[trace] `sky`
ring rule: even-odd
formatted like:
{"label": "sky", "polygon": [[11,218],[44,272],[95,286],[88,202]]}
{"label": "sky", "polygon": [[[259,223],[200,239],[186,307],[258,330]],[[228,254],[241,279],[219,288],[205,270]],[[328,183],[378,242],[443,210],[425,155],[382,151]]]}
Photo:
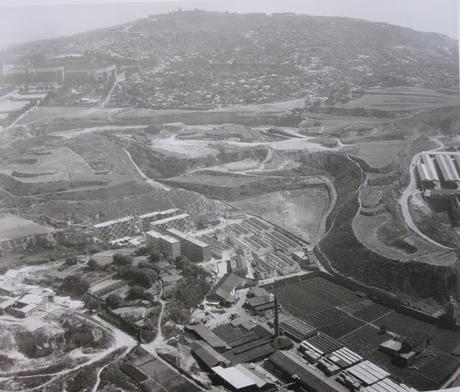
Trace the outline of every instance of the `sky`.
{"label": "sky", "polygon": [[424,31],[438,32],[458,38],[460,0],[185,0],[181,1],[171,0],[156,1],[140,0],[0,0],[0,47],[4,47],[17,43],[72,34],[89,30],[123,23],[143,17],[153,13],[162,13],[175,10],[179,7],[186,9],[196,8],[221,11],[248,12],[295,12],[315,15],[344,16],[391,23]]}

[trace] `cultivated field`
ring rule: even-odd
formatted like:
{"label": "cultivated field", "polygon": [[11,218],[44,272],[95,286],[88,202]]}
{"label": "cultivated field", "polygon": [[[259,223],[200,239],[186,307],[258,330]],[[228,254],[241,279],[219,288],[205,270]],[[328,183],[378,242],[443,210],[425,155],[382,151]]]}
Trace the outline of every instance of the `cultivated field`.
{"label": "cultivated field", "polygon": [[[370,299],[357,296],[355,292],[321,276],[310,276],[280,281],[266,288],[275,294],[282,307],[283,311],[306,321],[317,328],[322,332],[336,339],[350,349],[384,368],[404,382],[418,389],[426,390],[439,388],[460,364],[460,359],[450,354],[460,347],[460,332],[456,332],[442,329],[434,325],[397,312]],[[421,333],[431,337],[431,343],[425,350],[426,356],[422,355],[416,362],[415,368],[400,368],[391,363],[391,358],[378,350],[380,344],[392,338],[393,334],[403,339],[417,336]],[[379,330],[383,325],[388,331],[382,334]]]}
{"label": "cultivated field", "polygon": [[453,104],[458,104],[458,93],[454,94],[449,92],[438,92],[430,89],[411,87],[390,87],[388,88],[373,88],[364,91],[364,95],[360,98],[351,101],[338,107],[349,109],[363,108],[368,109],[390,111],[397,111],[420,110],[426,108],[432,108],[438,106],[445,106]]}

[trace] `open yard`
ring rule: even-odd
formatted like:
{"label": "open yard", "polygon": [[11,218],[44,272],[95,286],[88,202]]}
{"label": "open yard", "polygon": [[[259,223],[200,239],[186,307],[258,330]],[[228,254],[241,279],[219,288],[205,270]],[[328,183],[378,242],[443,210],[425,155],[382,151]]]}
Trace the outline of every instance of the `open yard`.
{"label": "open yard", "polygon": [[33,150],[8,166],[0,168],[0,172],[13,177],[19,182],[36,183],[62,181],[73,181],[88,182],[105,180],[103,176],[97,176],[92,169],[81,156],[77,154],[67,147],[60,147],[43,150]]}
{"label": "open yard", "polygon": [[370,166],[374,168],[382,168],[388,165],[396,159],[398,154],[403,151],[407,144],[404,140],[381,140],[383,141],[366,142],[348,145],[344,147],[343,151],[349,154],[357,157],[365,161]]}
{"label": "open yard", "polygon": [[12,240],[29,236],[46,234],[50,233],[54,231],[54,229],[38,224],[32,221],[28,220],[15,216],[9,216],[0,218],[0,242],[5,241]]}
{"label": "open yard", "polygon": [[329,207],[329,196],[326,188],[314,188],[290,191],[280,191],[257,196],[235,202],[232,204],[236,207],[257,215],[313,243],[318,239],[321,234],[321,223]]}

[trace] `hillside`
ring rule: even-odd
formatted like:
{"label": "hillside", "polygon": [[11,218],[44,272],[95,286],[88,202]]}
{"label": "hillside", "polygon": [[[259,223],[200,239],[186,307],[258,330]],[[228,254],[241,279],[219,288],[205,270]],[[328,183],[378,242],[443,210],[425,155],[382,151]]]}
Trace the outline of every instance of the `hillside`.
{"label": "hillside", "polygon": [[126,24],[68,37],[19,46],[2,56],[5,63],[26,63],[43,66],[56,64],[49,60],[50,56],[81,52],[92,63],[116,64],[120,71],[126,71],[127,80],[119,84],[108,106],[131,106],[161,108],[188,108],[205,109],[236,104],[266,103],[306,98],[308,104],[315,105],[324,102],[330,104],[345,103],[362,95],[365,88],[401,86],[422,87],[434,89],[451,88],[458,85],[458,42],[442,34],[426,33],[382,23],[368,22],[356,19],[299,15],[235,14],[199,11],[184,11],[160,15],[155,15]]}

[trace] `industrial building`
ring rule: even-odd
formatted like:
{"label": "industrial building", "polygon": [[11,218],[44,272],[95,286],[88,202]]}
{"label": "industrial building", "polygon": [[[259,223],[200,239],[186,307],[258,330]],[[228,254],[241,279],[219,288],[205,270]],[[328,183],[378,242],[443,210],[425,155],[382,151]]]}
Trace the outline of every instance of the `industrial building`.
{"label": "industrial building", "polygon": [[129,236],[135,235],[137,230],[136,219],[134,216],[128,216],[121,218],[101,223],[94,225],[94,226],[100,239],[107,242],[112,241],[116,239],[123,238]]}
{"label": "industrial building", "polygon": [[272,380],[264,374],[262,368],[245,364],[238,364],[235,366],[225,368],[218,366],[211,369],[215,375],[214,379],[220,384],[224,385],[232,391],[247,392],[257,392],[274,390],[275,386]]}
{"label": "industrial building", "polygon": [[17,67],[9,69],[3,69],[3,79],[5,83],[16,84],[44,83],[51,84],[64,84],[65,75],[64,67],[60,66],[54,66],[52,67],[40,67],[36,68],[32,67]]}
{"label": "industrial building", "polygon": [[320,377],[313,369],[299,357],[291,352],[277,351],[271,355],[267,364],[267,368],[277,377],[288,382],[296,382],[308,390],[314,392],[336,392],[340,389],[332,382]]}
{"label": "industrial building", "polygon": [[154,231],[149,231],[145,233],[146,245],[148,247],[166,255],[166,256],[171,258],[175,258],[181,255],[181,248],[179,240],[171,236],[167,235]]}
{"label": "industrial building", "polygon": [[141,222],[142,228],[143,231],[146,232],[150,230],[150,224],[154,221],[160,220],[163,219],[168,218],[179,213],[180,210],[176,208],[172,208],[174,209],[170,209],[161,211],[156,211],[140,215],[139,218]]}
{"label": "industrial building", "polygon": [[207,327],[199,324],[200,325],[193,325],[185,326],[185,330],[193,335],[193,336],[202,340],[208,344],[214,349],[219,352],[222,352],[230,349],[231,347],[224,341]]}
{"label": "industrial building", "polygon": [[430,202],[436,211],[443,212],[447,212],[450,216],[451,220],[454,225],[458,225],[460,221],[460,152],[437,152],[433,153],[422,153],[417,164],[415,174],[419,189],[423,191],[423,195],[426,200]]}
{"label": "industrial building", "polygon": [[62,63],[57,63],[52,65],[48,64],[40,67],[10,67],[12,68],[3,67],[2,71],[3,81],[7,83],[19,85],[24,84],[42,83],[62,85],[67,84],[114,81],[117,77],[117,69],[114,64],[106,65],[94,65],[86,62],[84,63],[74,63],[67,65],[62,65]]}
{"label": "industrial building", "polygon": [[280,323],[280,331],[291,338],[297,341],[302,341],[306,339],[316,335],[318,331],[316,328],[304,321],[297,318],[291,318]]}
{"label": "industrial building", "polygon": [[[211,249],[210,245],[201,240],[194,237],[176,229],[170,228],[165,232],[180,241],[181,255],[186,256],[190,261],[195,262],[200,262],[207,261],[211,260]],[[152,222],[152,227],[153,227],[156,222]]]}
{"label": "industrial building", "polygon": [[177,209],[170,209],[168,210],[156,211],[137,216],[128,216],[100,223],[93,226],[97,233],[98,237],[102,240],[107,242],[122,238],[141,234],[151,230],[158,232],[163,232],[169,228],[177,228],[183,230],[187,230],[193,228],[193,222],[188,214],[176,214],[180,211]]}
{"label": "industrial building", "polygon": [[206,367],[209,370],[217,366],[226,367],[231,365],[231,361],[230,361],[221,354],[214,349],[208,344],[202,341],[196,341],[192,344],[191,349],[192,353],[198,361],[200,363]]}
{"label": "industrial building", "polygon": [[185,213],[181,213],[183,214],[174,215],[164,218],[152,221],[150,224],[150,229],[159,232],[164,232],[170,229],[174,229],[180,231],[189,231],[193,229],[193,223],[189,214]]}
{"label": "industrial building", "polygon": [[234,274],[230,273],[223,276],[215,285],[207,296],[206,299],[208,302],[217,303],[225,306],[234,303],[236,300],[235,294],[237,290],[243,287],[246,281],[242,278]]}
{"label": "industrial building", "polygon": [[102,65],[96,66],[89,64],[72,64],[65,67],[65,84],[75,84],[97,82],[101,82],[114,81],[117,77],[117,69],[115,65]]}
{"label": "industrial building", "polygon": [[456,191],[460,193],[460,153],[456,152],[438,152],[434,153],[422,153],[416,167],[416,172],[419,183],[419,187],[423,190],[433,190],[443,192]]}

